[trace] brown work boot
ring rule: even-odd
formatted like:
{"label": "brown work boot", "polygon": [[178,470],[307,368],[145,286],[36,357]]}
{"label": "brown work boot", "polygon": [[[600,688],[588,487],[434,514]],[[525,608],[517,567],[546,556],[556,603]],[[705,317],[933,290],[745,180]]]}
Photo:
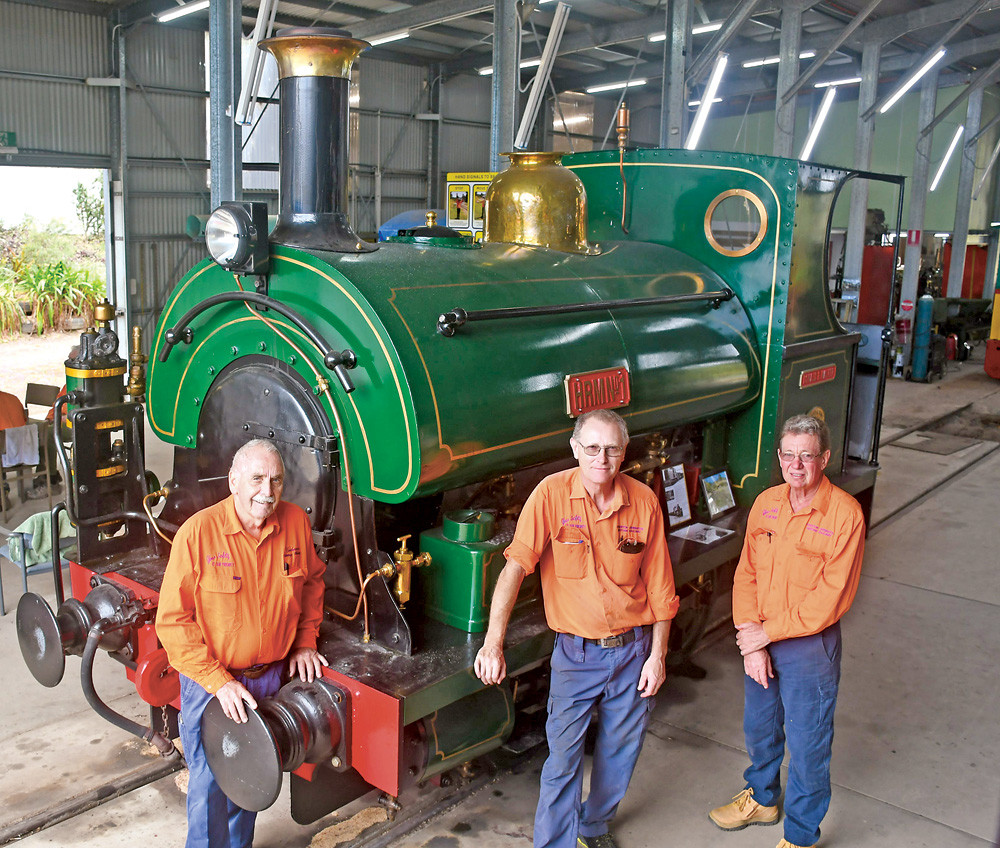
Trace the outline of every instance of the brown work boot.
{"label": "brown work boot", "polygon": [[750,825],[772,825],[778,822],[780,814],[777,806],[765,807],[753,800],[753,790],[748,787],[735,796],[732,802],[716,808],[710,811],[709,817],[719,828],[729,831],[740,830]]}
{"label": "brown work boot", "polygon": [[811,846],[798,846],[793,844],[782,838],[779,842],[776,848],[816,848],[815,844]]}

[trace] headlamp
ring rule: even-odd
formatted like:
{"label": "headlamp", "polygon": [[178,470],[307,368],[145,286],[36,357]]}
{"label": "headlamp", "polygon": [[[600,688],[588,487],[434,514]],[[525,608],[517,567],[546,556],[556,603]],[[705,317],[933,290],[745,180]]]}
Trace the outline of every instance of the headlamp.
{"label": "headlamp", "polygon": [[224,202],[209,216],[205,232],[206,245],[211,256],[222,267],[235,273],[247,275],[258,275],[267,273],[269,262],[267,204],[259,202]]}

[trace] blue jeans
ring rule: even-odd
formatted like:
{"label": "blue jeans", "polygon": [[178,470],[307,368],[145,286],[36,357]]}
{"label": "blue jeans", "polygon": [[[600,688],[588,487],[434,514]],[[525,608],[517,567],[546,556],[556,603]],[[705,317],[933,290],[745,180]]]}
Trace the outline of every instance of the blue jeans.
{"label": "blue jeans", "polygon": [[745,675],[744,733],[751,766],[744,772],[745,784],[753,790],[754,800],[765,806],[776,806],[780,797],[780,768],[787,740],[789,755],[789,774],[784,806],[784,838],[796,846],[812,846],[820,838],[820,824],[828,809],[831,797],[830,764],[834,726],[834,715],[840,675],[841,638],[839,621],[818,634],[774,642],[768,647],[775,676],[766,689]]}
{"label": "blue jeans", "polygon": [[[534,848],[575,848],[578,834],[590,837],[606,833],[626,790],[639,755],[654,699],[640,697],[637,688],[641,669],[651,650],[651,630],[637,627],[635,641],[619,648],[603,648],[585,643],[580,637],[558,633],[551,661],[551,676],[546,729],[549,752],[541,773],[540,795],[534,825]],[[587,801],[581,805],[585,738],[593,708],[597,707],[598,727]]]}
{"label": "blue jeans", "polygon": [[[201,718],[207,706],[214,696],[192,680],[180,674],[181,697],[180,735],[189,772],[187,799],[187,812],[188,826],[186,848],[248,848],[252,845],[256,813],[242,809],[227,798],[215,780],[207,761],[201,735]],[[257,700],[274,694],[280,688],[282,663],[277,663],[259,678],[253,680],[242,677],[236,678]]]}

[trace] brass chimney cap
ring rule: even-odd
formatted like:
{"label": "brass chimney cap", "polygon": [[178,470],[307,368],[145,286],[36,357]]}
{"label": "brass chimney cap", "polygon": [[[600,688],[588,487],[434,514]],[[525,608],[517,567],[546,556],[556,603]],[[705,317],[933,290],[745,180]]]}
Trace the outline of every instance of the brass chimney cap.
{"label": "brass chimney cap", "polygon": [[277,61],[280,79],[291,77],[331,77],[349,79],[352,65],[359,55],[371,46],[368,42],[351,37],[347,31],[331,28],[292,27],[279,30],[273,37],[260,41],[259,48],[271,53]]}

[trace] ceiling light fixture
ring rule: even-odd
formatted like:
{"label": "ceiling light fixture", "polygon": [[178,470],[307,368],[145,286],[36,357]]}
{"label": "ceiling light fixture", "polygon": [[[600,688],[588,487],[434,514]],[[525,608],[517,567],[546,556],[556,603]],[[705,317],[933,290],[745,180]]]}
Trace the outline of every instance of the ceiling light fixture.
{"label": "ceiling light fixture", "polygon": [[696,148],[718,89],[725,69],[728,62],[728,54],[720,53],[717,57],[704,94],[701,103],[698,108],[687,139],[684,145],[685,149],[692,150]]}
{"label": "ceiling light fixture", "polygon": [[647,38],[648,41],[653,43],[662,42],[666,40],[666,32],[659,32],[649,35]]}
{"label": "ceiling light fixture", "polygon": [[[781,61],[779,56],[773,56],[762,59],[752,60],[742,63],[743,69],[748,69],[768,65],[777,64]],[[816,51],[808,50],[799,53],[799,59],[806,59],[816,57]]]}
{"label": "ceiling light fixture", "polygon": [[155,13],[154,16],[160,23],[165,23],[190,14],[208,9],[210,0],[192,0],[194,1],[161,12]]}
{"label": "ceiling light fixture", "polygon": [[371,46],[375,46],[400,40],[407,38],[410,35],[409,30],[405,30],[398,32],[389,34],[368,39],[368,42]]}
{"label": "ceiling light fixture", "polygon": [[721,29],[723,24],[722,22],[711,22],[705,24],[699,25],[692,28],[692,35],[697,35],[715,32]]}
{"label": "ceiling light fixture", "polygon": [[860,83],[863,79],[860,77],[851,77],[838,80],[827,81],[814,84],[814,88],[820,88],[851,85]]}
{"label": "ceiling light fixture", "polygon": [[590,94],[646,85],[647,79],[636,79],[634,80],[626,81],[593,86],[585,89],[586,93]]}
{"label": "ceiling light fixture", "polygon": [[884,114],[924,75],[936,64],[942,59],[946,52],[945,48],[941,48],[938,52],[924,63],[916,72],[912,74],[902,83],[888,100],[879,109],[879,114]]}
{"label": "ceiling light fixture", "polygon": [[[533,58],[535,59],[524,60],[519,64],[519,68],[522,69],[530,68],[539,66],[541,62],[541,58]],[[479,68],[478,71],[479,75],[487,76],[493,74],[493,66],[486,66],[488,67]]]}
{"label": "ceiling light fixture", "polygon": [[960,125],[957,129],[954,135],[942,161],[928,191],[932,192],[937,188],[952,154],[964,130],[964,125]]}
{"label": "ceiling light fixture", "polygon": [[799,159],[804,160],[809,160],[824,122],[826,119],[836,95],[837,90],[835,86],[830,86],[825,92],[817,115],[810,130],[806,141],[799,155]]}

